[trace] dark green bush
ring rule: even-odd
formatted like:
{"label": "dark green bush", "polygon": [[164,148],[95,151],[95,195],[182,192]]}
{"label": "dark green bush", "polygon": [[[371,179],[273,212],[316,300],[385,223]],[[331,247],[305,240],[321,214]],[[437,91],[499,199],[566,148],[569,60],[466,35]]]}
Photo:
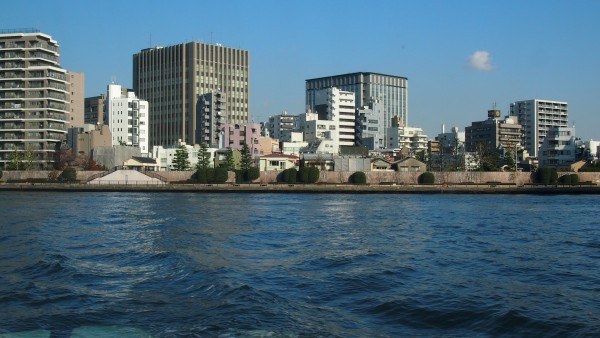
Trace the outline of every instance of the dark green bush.
{"label": "dark green bush", "polygon": [[365,173],[361,171],[356,171],[358,172],[353,173],[349,178],[350,183],[357,184],[366,184],[367,182],[367,178]]}
{"label": "dark green bush", "polygon": [[3,171],[0,171],[0,179],[1,179],[3,175]]}
{"label": "dark green bush", "polygon": [[207,174],[207,170],[208,172],[209,168],[200,168],[202,169],[198,169],[192,176],[192,179],[197,182],[200,183],[208,183]]}
{"label": "dark green bush", "polygon": [[287,169],[282,172],[282,182],[292,184],[296,183],[297,179],[297,170],[294,168],[289,168],[291,169]]}
{"label": "dark green bush", "polygon": [[309,167],[308,178],[308,182],[306,183],[315,183],[319,181],[320,177],[320,172],[318,168],[316,167]]}
{"label": "dark green bush", "polygon": [[75,168],[71,167],[68,167],[62,171],[62,173],[58,176],[58,180],[63,182],[76,181],[77,177],[77,173]]}
{"label": "dark green bush", "polygon": [[249,169],[244,172],[244,177],[245,181],[250,182],[251,182],[259,178],[260,177],[260,173],[259,168],[255,167],[250,167]]}
{"label": "dark green bush", "polygon": [[571,184],[573,185],[575,185],[579,184],[579,178],[578,174],[573,174],[569,175],[571,176]]}
{"label": "dark green bush", "polygon": [[434,184],[435,182],[435,177],[433,173],[429,172],[425,172],[419,176],[418,179],[418,183],[421,184]]}
{"label": "dark green bush", "polygon": [[570,185],[571,183],[571,176],[570,174],[566,174],[566,175],[561,176],[558,181],[561,184],[566,185]]}
{"label": "dark green bush", "polygon": [[552,184],[556,184],[558,181],[558,174],[555,168],[539,168],[537,171],[537,183],[546,184],[544,185]]}
{"label": "dark green bush", "polygon": [[224,168],[214,168],[214,183],[221,184],[221,183],[225,183],[228,179],[228,171]]}
{"label": "dark green bush", "polygon": [[309,171],[308,167],[301,167],[298,172],[298,181],[302,183],[308,183],[309,175]]}

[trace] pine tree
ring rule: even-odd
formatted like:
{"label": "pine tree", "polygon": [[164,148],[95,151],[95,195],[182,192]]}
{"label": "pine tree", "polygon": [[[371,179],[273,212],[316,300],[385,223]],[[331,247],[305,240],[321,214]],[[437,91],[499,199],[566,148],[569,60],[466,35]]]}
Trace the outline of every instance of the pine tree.
{"label": "pine tree", "polygon": [[198,154],[198,162],[196,166],[196,169],[206,169],[210,167],[210,157],[211,157],[207,144],[203,143],[201,145],[200,143],[200,148]]}
{"label": "pine tree", "polygon": [[227,148],[227,151],[225,155],[225,162],[223,163],[223,167],[229,171],[233,170],[235,169],[235,165],[233,156],[233,152],[231,148]]}
{"label": "pine tree", "polygon": [[245,142],[241,150],[241,161],[240,165],[242,170],[246,171],[253,166],[254,162],[252,156],[252,155],[248,146]]}
{"label": "pine tree", "polygon": [[182,171],[189,170],[191,165],[190,164],[188,157],[188,152],[185,146],[183,145],[182,145],[176,150],[175,155],[173,161],[173,166],[175,171]]}

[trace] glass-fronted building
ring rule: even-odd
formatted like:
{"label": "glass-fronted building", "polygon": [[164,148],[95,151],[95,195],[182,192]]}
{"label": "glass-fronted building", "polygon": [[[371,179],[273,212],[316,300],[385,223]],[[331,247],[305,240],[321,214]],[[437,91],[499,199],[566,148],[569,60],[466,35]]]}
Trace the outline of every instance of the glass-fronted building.
{"label": "glass-fronted building", "polygon": [[359,72],[348,74],[329,76],[311,79],[306,80],[306,106],[308,110],[315,106],[315,93],[322,89],[335,87],[341,90],[355,93],[356,107],[358,108],[367,106],[372,102],[378,102],[383,104],[384,116],[384,127],[387,128],[391,126],[391,119],[397,115],[403,125],[407,126],[408,110],[408,79],[404,77],[367,72]]}

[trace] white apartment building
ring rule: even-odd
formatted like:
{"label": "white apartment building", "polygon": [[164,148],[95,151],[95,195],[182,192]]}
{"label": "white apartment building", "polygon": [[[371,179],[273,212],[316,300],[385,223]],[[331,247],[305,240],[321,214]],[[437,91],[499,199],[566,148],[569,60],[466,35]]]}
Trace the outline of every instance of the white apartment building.
{"label": "white apartment building", "polygon": [[539,156],[538,161],[540,167],[552,167],[567,166],[575,162],[577,152],[577,148],[575,138],[575,129],[567,127],[551,127],[546,134],[543,142],[539,150]]}
{"label": "white apartment building", "polygon": [[310,152],[322,152],[335,154],[339,153],[340,146],[355,146],[355,94],[352,92],[342,91],[336,88],[328,88],[317,91],[314,96],[315,100],[315,104],[311,109],[304,117],[303,126],[304,140],[310,144],[305,151]]}
{"label": "white apartment building", "polygon": [[147,101],[139,99],[133,92],[128,92],[123,96],[121,85],[111,84],[108,87],[107,103],[108,121],[112,135],[112,145],[126,145],[140,148],[142,156],[147,156],[151,150],[149,147],[149,131],[148,124],[149,118],[148,114],[149,106]]}
{"label": "white apartment building", "polygon": [[406,148],[410,149],[411,153],[415,153],[427,150],[428,139],[427,135],[423,132],[422,128],[414,127],[407,127],[400,126],[388,128],[387,133],[389,142],[388,147],[392,149],[401,149]]}
{"label": "white apartment building", "polygon": [[538,151],[542,144],[549,130],[554,127],[568,127],[568,106],[567,102],[532,99],[533,100],[518,101],[510,104],[510,116],[516,116],[523,129],[523,146],[532,157],[538,157]]}

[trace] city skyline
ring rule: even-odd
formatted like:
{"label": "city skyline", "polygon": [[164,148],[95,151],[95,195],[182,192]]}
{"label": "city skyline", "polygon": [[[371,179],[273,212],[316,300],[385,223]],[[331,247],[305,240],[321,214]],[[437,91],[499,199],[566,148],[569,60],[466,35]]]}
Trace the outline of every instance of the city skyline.
{"label": "city skyline", "polygon": [[473,121],[485,120],[488,110],[496,106],[506,117],[511,102],[532,99],[564,101],[569,103],[569,127],[575,124],[577,136],[583,139],[600,138],[596,128],[600,123],[600,111],[593,98],[599,88],[595,80],[600,74],[598,55],[600,47],[596,42],[600,27],[595,17],[600,11],[600,2],[581,1],[574,4],[564,1],[492,2],[463,1],[457,2],[429,1],[418,2],[382,1],[367,3],[358,1],[326,2],[229,1],[218,5],[219,12],[205,11],[207,4],[179,0],[166,4],[156,1],[122,3],[111,0],[95,8],[85,2],[61,1],[50,3],[32,1],[24,3],[11,3],[11,9],[2,16],[1,29],[36,28],[57,40],[61,47],[61,67],[85,74],[86,97],[103,94],[111,80],[132,89],[132,56],[144,48],[199,41],[248,50],[251,54],[250,73],[251,121],[266,121],[268,117],[286,111],[291,114],[304,113],[305,80],[329,75],[357,72],[376,72],[408,78],[408,126],[420,127],[432,138],[440,132],[443,123],[448,130],[455,125],[462,130]]}

